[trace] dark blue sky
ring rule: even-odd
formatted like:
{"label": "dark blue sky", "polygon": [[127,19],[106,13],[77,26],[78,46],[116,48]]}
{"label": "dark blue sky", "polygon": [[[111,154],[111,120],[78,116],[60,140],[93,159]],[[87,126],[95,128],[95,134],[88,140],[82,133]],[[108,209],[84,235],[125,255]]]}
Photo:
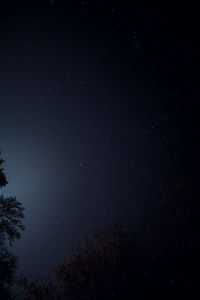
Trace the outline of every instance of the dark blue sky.
{"label": "dark blue sky", "polygon": [[46,271],[58,260],[67,255],[69,248],[77,243],[85,234],[90,234],[94,227],[101,227],[114,221],[121,220],[135,231],[140,237],[148,234],[156,225],[154,209],[166,198],[163,193],[167,179],[179,174],[188,177],[194,176],[199,169],[197,152],[192,143],[196,140],[198,92],[195,79],[196,71],[194,64],[195,54],[191,45],[192,41],[190,34],[184,36],[178,25],[174,27],[175,21],[174,14],[166,10],[151,8],[136,9],[130,5],[118,5],[114,2],[107,3],[103,1],[80,1],[76,4],[68,4],[61,1],[51,1],[35,2],[27,5],[25,1],[14,2],[2,3],[0,62],[0,145],[5,163],[5,171],[9,184],[3,191],[7,195],[15,195],[25,208],[26,230],[21,239],[14,248],[19,258],[19,271],[29,275]]}

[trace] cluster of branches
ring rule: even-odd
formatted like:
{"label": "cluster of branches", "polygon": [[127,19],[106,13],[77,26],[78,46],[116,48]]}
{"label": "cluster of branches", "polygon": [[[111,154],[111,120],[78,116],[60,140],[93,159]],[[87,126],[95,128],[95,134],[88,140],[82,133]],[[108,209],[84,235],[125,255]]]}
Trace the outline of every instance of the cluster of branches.
{"label": "cluster of branches", "polygon": [[83,243],[72,249],[72,253],[68,260],[58,264],[54,267],[53,271],[56,278],[56,282],[49,277],[45,278],[40,278],[30,283],[27,278],[23,276],[18,280],[18,284],[23,287],[26,295],[25,299],[65,299],[84,300],[116,299],[121,299],[127,296],[134,284],[133,280],[135,272],[134,258],[134,239],[133,235],[127,232],[120,224],[117,223],[102,230],[96,230],[92,238],[86,237]]}

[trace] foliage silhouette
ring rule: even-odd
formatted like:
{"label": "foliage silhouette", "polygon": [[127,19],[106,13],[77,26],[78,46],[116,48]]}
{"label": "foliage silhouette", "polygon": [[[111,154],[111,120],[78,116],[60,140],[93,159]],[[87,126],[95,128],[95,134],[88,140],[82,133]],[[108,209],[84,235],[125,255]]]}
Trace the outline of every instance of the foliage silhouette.
{"label": "foliage silhouette", "polygon": [[[5,186],[8,182],[7,183],[6,177],[4,173],[4,169],[2,168],[1,167],[1,166],[4,161],[0,156],[0,188]],[[0,155],[1,157],[1,153],[0,151]]]}
{"label": "foliage silhouette", "polygon": [[11,245],[15,240],[20,238],[21,237],[21,233],[25,228],[23,224],[22,223],[24,216],[23,212],[24,210],[21,203],[17,201],[15,197],[8,197],[6,198],[2,195],[0,195],[0,230],[1,240],[8,240]]}
{"label": "foliage silhouette", "polygon": [[[25,228],[22,222],[24,216],[24,212],[23,214],[24,209],[19,201],[17,201],[15,197],[5,197],[2,195],[0,195],[0,295],[0,299],[11,299],[9,291],[14,279],[14,275],[17,265],[17,260],[15,256],[8,250],[8,246],[13,244],[13,242],[21,237],[21,233]],[[1,166],[0,171],[0,188],[6,186],[7,182],[6,177],[4,173],[4,170]],[[3,161],[0,157],[0,166],[2,165]],[[0,154],[1,157],[1,151]]]}

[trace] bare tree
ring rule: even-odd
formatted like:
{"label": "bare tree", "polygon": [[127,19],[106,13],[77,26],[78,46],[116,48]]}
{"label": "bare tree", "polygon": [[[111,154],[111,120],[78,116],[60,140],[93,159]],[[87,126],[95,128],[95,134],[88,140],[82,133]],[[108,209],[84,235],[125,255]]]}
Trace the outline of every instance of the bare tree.
{"label": "bare tree", "polygon": [[24,288],[25,294],[25,299],[83,299],[87,300],[110,299],[122,299],[134,289],[135,282],[134,281],[135,268],[134,261],[134,238],[132,234],[127,232],[120,224],[117,223],[102,230],[96,230],[92,239],[86,237],[83,243],[72,249],[72,253],[69,259],[57,264],[53,270],[57,280],[56,284],[49,278],[37,279],[30,283],[27,278],[23,276],[17,282]]}

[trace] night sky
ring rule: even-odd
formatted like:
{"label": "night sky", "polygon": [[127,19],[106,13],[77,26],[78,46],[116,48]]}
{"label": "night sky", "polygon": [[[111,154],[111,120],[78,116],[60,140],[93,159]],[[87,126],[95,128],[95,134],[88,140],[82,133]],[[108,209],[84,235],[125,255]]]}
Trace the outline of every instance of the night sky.
{"label": "night sky", "polygon": [[91,233],[94,227],[100,228],[115,221],[121,221],[135,232],[138,240],[144,240],[150,245],[162,226],[156,217],[155,208],[161,206],[167,199],[167,179],[178,176],[192,181],[199,178],[199,76],[198,16],[194,8],[148,7],[139,8],[132,5],[132,1],[123,1],[118,4],[114,1],[1,1],[0,13],[0,146],[5,163],[4,167],[9,185],[1,191],[6,195],[15,196],[24,205],[26,230],[22,235],[22,239],[15,244],[13,249],[19,260],[19,273],[24,273],[29,276],[46,273],[57,260],[62,260],[69,252],[70,247],[75,245],[86,235]]}

